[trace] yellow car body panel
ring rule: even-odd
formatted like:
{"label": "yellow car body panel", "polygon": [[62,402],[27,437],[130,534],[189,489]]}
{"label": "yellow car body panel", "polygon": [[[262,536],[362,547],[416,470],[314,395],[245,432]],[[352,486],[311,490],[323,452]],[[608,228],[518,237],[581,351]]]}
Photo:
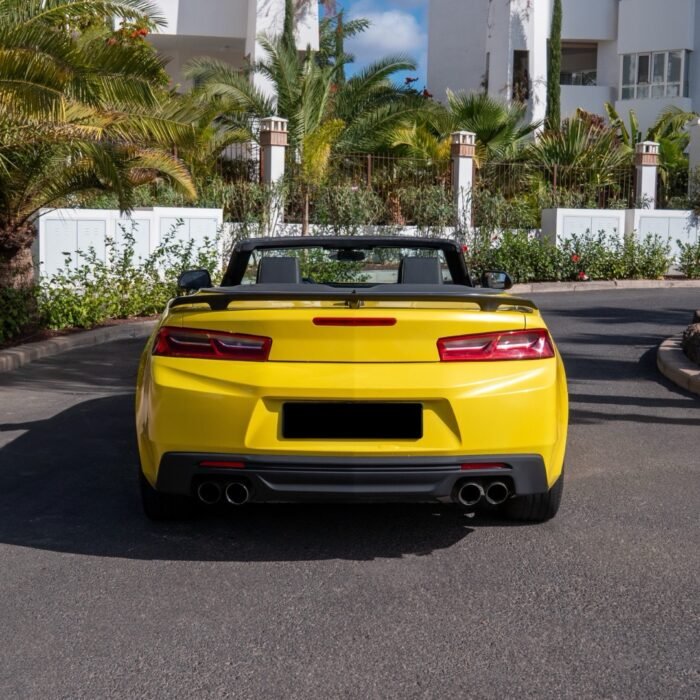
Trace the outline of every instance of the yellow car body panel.
{"label": "yellow car body panel", "polygon": [[[258,335],[273,338],[269,361],[259,362],[153,356],[154,334],[145,347],[139,370],[136,400],[137,435],[142,471],[149,482],[156,486],[160,462],[168,453],[184,453],[316,457],[447,457],[521,454],[541,456],[545,466],[547,484],[551,487],[562,473],[568,422],[566,378],[561,357],[516,361],[440,362],[437,338],[509,330],[546,328],[537,310],[483,311],[467,302],[423,303],[372,302],[357,310],[327,302],[233,302],[228,310],[215,312],[196,305],[192,304],[166,311],[159,325]],[[281,406],[288,400],[419,402],[423,407],[423,436],[414,440],[370,439],[356,440],[283,438],[280,429]],[[386,327],[357,327],[317,326],[313,319],[340,316],[344,318],[389,317],[396,319],[395,325]]]}

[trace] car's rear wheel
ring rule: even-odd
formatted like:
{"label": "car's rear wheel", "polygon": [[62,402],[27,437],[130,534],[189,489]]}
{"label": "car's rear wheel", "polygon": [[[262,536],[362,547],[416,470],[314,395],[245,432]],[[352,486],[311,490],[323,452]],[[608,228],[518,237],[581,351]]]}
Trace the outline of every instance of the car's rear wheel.
{"label": "car's rear wheel", "polygon": [[194,504],[191,498],[184,496],[163,493],[155,490],[150,484],[139,467],[139,481],[143,511],[150,520],[158,521],[184,519],[190,517],[194,511]]}
{"label": "car's rear wheel", "polygon": [[554,517],[558,512],[563,492],[564,476],[563,471],[559,478],[548,492],[516,497],[509,500],[504,507],[504,514],[510,519],[519,521],[536,522],[544,522]]}

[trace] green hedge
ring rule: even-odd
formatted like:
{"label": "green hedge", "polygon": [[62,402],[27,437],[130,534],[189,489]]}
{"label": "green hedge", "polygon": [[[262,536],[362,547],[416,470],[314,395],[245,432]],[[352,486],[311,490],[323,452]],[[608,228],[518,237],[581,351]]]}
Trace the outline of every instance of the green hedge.
{"label": "green hedge", "polygon": [[200,250],[195,250],[193,241],[182,242],[175,239],[179,222],[164,238],[156,250],[145,259],[135,258],[135,240],[131,231],[124,230],[121,246],[109,238],[106,243],[108,263],[98,258],[93,248],[81,254],[76,268],[70,254],[66,254],[64,268],[56,274],[41,281],[38,295],[39,311],[45,326],[51,328],[77,327],[88,328],[98,325],[111,318],[124,318],[154,315],[162,312],[168,300],[178,293],[177,278],[184,269],[204,268],[214,273],[221,268],[217,240],[206,240]]}
{"label": "green hedge", "polygon": [[484,270],[495,269],[507,271],[516,283],[547,281],[562,281],[588,278],[594,280],[619,279],[657,279],[663,277],[673,260],[670,254],[670,244],[657,235],[648,235],[639,242],[632,235],[624,236],[609,235],[603,232],[572,237],[563,241],[558,248],[525,232],[506,232],[501,235],[486,236],[481,234],[467,239],[469,264],[478,275]]}

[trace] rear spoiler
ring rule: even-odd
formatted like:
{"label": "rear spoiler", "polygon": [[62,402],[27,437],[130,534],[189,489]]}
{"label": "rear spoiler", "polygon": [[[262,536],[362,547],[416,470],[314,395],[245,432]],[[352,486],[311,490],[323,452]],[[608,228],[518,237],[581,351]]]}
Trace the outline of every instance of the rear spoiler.
{"label": "rear spoiler", "polygon": [[168,308],[186,305],[204,304],[214,311],[226,310],[230,303],[236,301],[334,301],[345,302],[348,306],[357,308],[367,301],[389,301],[460,302],[477,304],[482,311],[495,311],[503,307],[517,307],[527,312],[538,309],[537,305],[529,300],[510,296],[497,291],[491,292],[474,292],[471,288],[458,285],[420,285],[388,284],[369,287],[335,288],[324,285],[308,284],[260,284],[204,289],[192,295],[176,297],[169,302]]}

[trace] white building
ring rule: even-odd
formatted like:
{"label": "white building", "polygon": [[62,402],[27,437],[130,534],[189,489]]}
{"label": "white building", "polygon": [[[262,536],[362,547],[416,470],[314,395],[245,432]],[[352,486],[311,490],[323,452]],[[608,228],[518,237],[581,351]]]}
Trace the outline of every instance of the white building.
{"label": "white building", "polygon": [[[666,106],[672,104],[689,111],[700,109],[700,0],[562,0],[563,10],[561,87],[562,117],[570,116],[578,107],[604,115],[604,102],[611,102],[625,118],[630,109],[636,110],[642,130],[649,126]],[[447,89],[471,91],[487,90],[489,94],[507,99],[526,99],[532,120],[544,119],[546,105],[547,63],[547,44],[550,32],[553,0],[430,0],[429,22],[428,85],[435,96],[441,98]]]}
{"label": "white building", "polygon": [[[284,0],[155,0],[168,25],[151,36],[151,41],[159,51],[170,59],[168,70],[174,82],[184,88],[189,87],[182,74],[182,70],[188,61],[195,57],[204,56],[218,58],[240,68],[261,58],[261,48],[256,38],[262,34],[279,35],[283,28],[285,4]],[[318,49],[318,1],[309,0],[305,3],[300,3],[296,21],[297,46],[303,50],[309,45],[314,49]]]}

